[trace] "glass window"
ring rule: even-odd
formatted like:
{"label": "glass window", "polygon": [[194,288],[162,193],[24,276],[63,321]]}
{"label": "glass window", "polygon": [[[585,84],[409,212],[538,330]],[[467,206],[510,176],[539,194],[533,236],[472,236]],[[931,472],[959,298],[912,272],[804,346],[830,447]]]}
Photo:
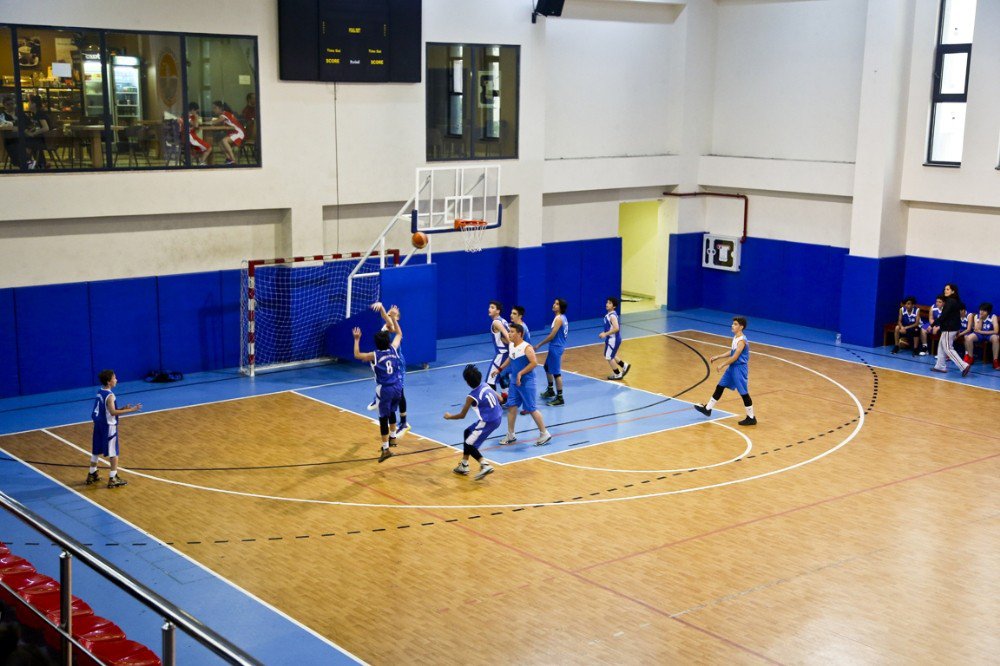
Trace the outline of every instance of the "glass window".
{"label": "glass window", "polygon": [[256,44],[253,39],[229,37],[186,37],[189,140],[184,148],[191,165],[259,166],[258,138],[260,130],[260,118],[256,100],[257,80]]}
{"label": "glass window", "polygon": [[975,20],[976,0],[941,0],[938,40],[932,94],[932,109],[929,131],[927,165],[957,166],[961,164],[967,99],[967,87],[971,63],[972,40]]}
{"label": "glass window", "polygon": [[8,153],[13,158],[11,164],[25,170],[57,170],[90,169],[96,164],[103,166],[105,157],[103,120],[99,116],[94,122],[85,113],[83,87],[86,57],[93,57],[100,66],[100,35],[93,31],[66,29],[48,29],[17,26],[11,32],[19,69],[19,97],[15,94],[15,103],[18,107],[18,130],[20,139],[14,150]]}
{"label": "glass window", "polygon": [[106,35],[107,62],[104,77],[107,82],[112,140],[113,168],[141,168],[179,166],[180,160],[179,139],[181,130],[177,119],[183,119],[179,57],[181,52],[179,35],[165,34],[115,33],[110,31]]}
{"label": "glass window", "polygon": [[12,30],[8,27],[0,26],[0,170],[5,171],[19,170],[18,145],[17,87],[15,83],[14,60],[12,42]]}
{"label": "glass window", "polygon": [[516,158],[518,154],[517,138],[519,46],[482,45],[428,44],[427,49],[427,160]]}
{"label": "glass window", "polygon": [[[257,40],[252,37],[203,36],[188,37],[178,33],[139,33],[85,29],[0,25],[0,173],[25,170],[81,170],[175,168],[207,164],[259,166],[260,116],[257,103]],[[185,72],[190,80],[187,90],[182,82]],[[189,100],[196,105],[193,113],[189,113]],[[187,55],[187,71],[181,69]]]}

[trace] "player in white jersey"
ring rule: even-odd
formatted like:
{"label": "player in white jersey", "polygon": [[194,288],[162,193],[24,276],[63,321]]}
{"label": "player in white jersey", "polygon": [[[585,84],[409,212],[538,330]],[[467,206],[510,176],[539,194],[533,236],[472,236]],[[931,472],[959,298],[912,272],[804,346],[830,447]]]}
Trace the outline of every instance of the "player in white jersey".
{"label": "player in white jersey", "polygon": [[[502,303],[494,300],[489,303],[488,313],[491,319],[490,331],[491,341],[494,346],[494,357],[490,368],[487,373],[487,385],[499,393],[503,402],[508,398],[505,389],[509,382],[508,375],[500,370],[501,365],[507,360],[510,342],[509,333],[509,324],[502,316]],[[499,384],[500,390],[496,390]]]}
{"label": "player in white jersey", "polygon": [[617,297],[609,296],[606,300],[606,313],[603,323],[603,332],[597,336],[605,341],[604,357],[608,362],[613,373],[606,378],[612,380],[622,380],[630,369],[631,364],[618,357],[621,344],[620,321],[616,311],[619,304]]}
{"label": "player in white jersey", "polygon": [[510,398],[506,405],[508,412],[508,434],[498,442],[502,445],[514,443],[517,439],[514,429],[519,407],[531,415],[539,431],[539,437],[534,445],[541,446],[548,444],[553,438],[546,428],[541,414],[537,409],[535,403],[535,381],[533,371],[538,365],[533,347],[523,339],[523,327],[517,323],[510,327],[511,340],[508,357],[499,368],[500,373],[509,366],[513,375],[510,387]]}

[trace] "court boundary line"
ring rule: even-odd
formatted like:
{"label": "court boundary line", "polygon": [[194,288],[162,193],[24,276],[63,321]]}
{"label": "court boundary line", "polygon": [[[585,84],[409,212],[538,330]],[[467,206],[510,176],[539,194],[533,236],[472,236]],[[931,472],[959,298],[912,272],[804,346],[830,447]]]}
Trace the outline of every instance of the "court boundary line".
{"label": "court boundary line", "polygon": [[[112,510],[81,493],[77,490],[31,465],[0,446],[0,451],[19,463],[27,470],[38,474],[57,486],[61,487],[104,512],[114,519],[144,535],[162,547],[202,569],[216,579],[222,581],[237,591],[288,621],[295,626],[305,631],[329,646],[360,663],[367,663],[360,658],[274,606],[258,597],[212,569],[154,535],[148,532]],[[39,430],[61,440],[58,436],[43,429]],[[78,450],[82,450],[66,440],[62,440]],[[147,566],[153,566],[148,561]],[[100,460],[106,465],[106,461]],[[96,551],[97,547],[91,547]]]}

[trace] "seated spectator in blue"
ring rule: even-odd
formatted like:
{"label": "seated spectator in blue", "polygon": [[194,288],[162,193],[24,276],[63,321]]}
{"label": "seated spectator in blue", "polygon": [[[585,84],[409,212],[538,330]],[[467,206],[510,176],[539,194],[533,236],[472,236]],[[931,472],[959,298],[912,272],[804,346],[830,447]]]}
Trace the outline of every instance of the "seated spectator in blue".
{"label": "seated spectator in blue", "polygon": [[897,354],[900,350],[901,344],[911,347],[914,356],[918,355],[919,347],[918,342],[922,328],[919,311],[914,296],[906,296],[899,310],[897,322],[894,333],[894,345],[891,354]]}
{"label": "seated spectator in blue", "polygon": [[944,298],[940,294],[936,299],[934,304],[929,311],[929,321],[921,323],[921,342],[923,350],[928,350],[928,339],[929,335],[936,335],[940,333],[940,328],[935,322],[940,317],[944,303]]}
{"label": "seated spectator in blue", "polygon": [[986,302],[979,305],[979,313],[974,317],[969,317],[970,321],[974,319],[974,324],[971,330],[964,336],[965,348],[965,362],[971,364],[973,360],[973,354],[976,343],[989,342],[992,347],[993,370],[1000,370],[1000,330],[997,315],[992,312],[993,308],[992,303]]}

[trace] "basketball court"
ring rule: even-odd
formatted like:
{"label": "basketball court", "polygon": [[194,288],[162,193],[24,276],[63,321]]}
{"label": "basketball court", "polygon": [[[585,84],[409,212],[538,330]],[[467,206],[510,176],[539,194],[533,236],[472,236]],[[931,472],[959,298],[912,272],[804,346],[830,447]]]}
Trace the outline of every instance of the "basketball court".
{"label": "basketball court", "polygon": [[[122,421],[126,493],[83,484],[90,443],[89,391],[73,392],[49,402],[4,400],[2,449],[10,493],[181,606],[204,608],[200,618],[265,662],[556,663],[712,661],[761,662],[906,660],[984,661],[997,648],[996,509],[987,501],[1000,471],[1000,437],[988,434],[995,423],[996,379],[982,371],[972,387],[928,376],[881,352],[832,344],[822,332],[751,320],[751,384],[760,425],[737,427],[743,404],[729,391],[708,420],[690,406],[709,397],[718,376],[705,360],[729,345],[724,313],[652,311],[625,317],[623,354],[634,366],[624,382],[606,382],[599,320],[573,321],[564,361],[566,406],[541,408],[554,440],[547,447],[532,446],[537,433],[527,416],[518,421],[518,444],[499,446],[499,430],[482,450],[498,471],[480,482],[453,474],[464,424],[440,418],[465,400],[461,370],[468,361],[484,365],[491,354],[486,335],[439,341],[437,363],[406,375],[411,432],[400,440],[396,456],[379,465],[377,425],[365,409],[374,388],[368,368],[354,361],[261,373],[254,378],[216,372],[172,386],[119,385],[120,399],[144,402],[146,410]],[[3,539],[41,563],[54,561],[55,548],[7,522]],[[128,634],[157,641],[157,618],[135,607]],[[95,598],[120,596],[83,574],[77,584]],[[194,643],[179,641],[181,659],[210,660]],[[962,411],[928,409],[935,404],[963,404]]]}

